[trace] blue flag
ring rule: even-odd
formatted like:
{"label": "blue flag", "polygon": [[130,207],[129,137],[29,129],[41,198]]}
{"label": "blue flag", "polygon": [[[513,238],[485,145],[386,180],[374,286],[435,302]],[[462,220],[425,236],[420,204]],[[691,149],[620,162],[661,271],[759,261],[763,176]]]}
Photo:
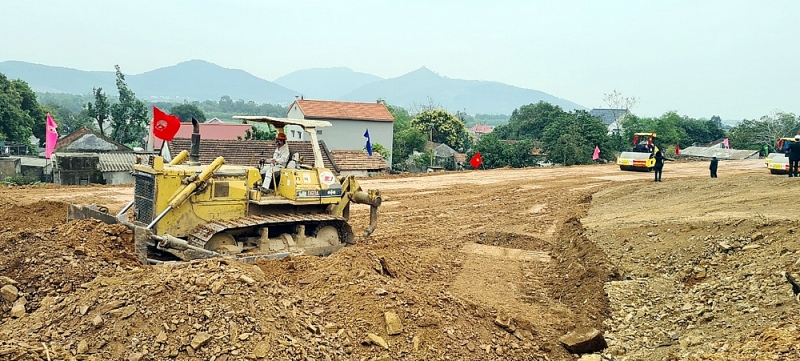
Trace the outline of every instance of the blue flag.
{"label": "blue flag", "polygon": [[368,130],[367,128],[366,131],[363,136],[367,138],[366,143],[366,149],[369,155],[370,156],[374,155],[373,154],[370,137]]}

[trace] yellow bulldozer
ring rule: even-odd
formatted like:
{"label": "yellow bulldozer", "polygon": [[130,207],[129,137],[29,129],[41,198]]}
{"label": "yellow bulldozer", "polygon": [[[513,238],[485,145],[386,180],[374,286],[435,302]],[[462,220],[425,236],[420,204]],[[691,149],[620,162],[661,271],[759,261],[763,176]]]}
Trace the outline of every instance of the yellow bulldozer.
{"label": "yellow bulldozer", "polygon": [[184,150],[168,163],[162,156],[151,156],[149,161],[133,165],[132,173],[135,179],[134,198],[117,215],[109,214],[107,208],[94,205],[68,205],[68,220],[94,218],[110,223],[123,223],[133,230],[136,253],[142,262],[149,263],[216,257],[226,257],[246,261],[262,258],[277,258],[300,254],[326,256],[356,240],[349,222],[350,203],[370,205],[370,223],[363,235],[368,236],[376,229],[381,196],[380,190],[363,190],[354,176],[338,177],[325,167],[315,128],[331,126],[330,122],[262,116],[235,116],[246,121],[271,124],[281,134],[287,125],[298,126],[309,135],[314,155],[313,164],[282,168],[273,190],[266,194],[262,189],[262,176],[258,167],[252,166],[226,165],[224,157],[218,157],[209,164],[200,164],[200,137],[198,123],[193,119],[194,130],[190,150]]}

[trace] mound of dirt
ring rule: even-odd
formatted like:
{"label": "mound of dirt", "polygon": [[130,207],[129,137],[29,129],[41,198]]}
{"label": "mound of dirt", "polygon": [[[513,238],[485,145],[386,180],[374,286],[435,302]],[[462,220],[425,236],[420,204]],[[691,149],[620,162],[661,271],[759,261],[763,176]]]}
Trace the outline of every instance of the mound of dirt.
{"label": "mound of dirt", "polygon": [[[120,225],[109,225],[97,220],[82,220],[47,228],[32,228],[24,231],[0,233],[0,244],[5,245],[0,252],[0,274],[16,281],[16,287],[27,311],[33,311],[39,308],[41,300],[45,297],[71,293],[85,283],[91,281],[98,275],[111,275],[118,269],[129,269],[140,265],[132,250],[133,244],[131,231],[127,227]],[[59,212],[64,208],[49,203],[44,208]],[[40,225],[45,223],[41,216],[32,218],[31,224]],[[7,311],[12,305],[8,301],[0,306]],[[0,321],[8,317],[8,312],[1,312]]]}
{"label": "mound of dirt", "polygon": [[66,222],[67,212],[67,206],[63,202],[47,201],[41,201],[30,204],[19,204],[9,199],[0,198],[0,234],[16,230],[25,229],[36,229],[44,227],[49,227]]}
{"label": "mound of dirt", "polygon": [[[368,179],[361,186],[383,190],[378,231],[327,258],[298,257],[245,264],[222,259],[150,266],[137,264],[128,229],[92,221],[63,222],[65,204],[39,200],[94,201],[119,210],[132,196],[132,187],[45,187],[36,196],[0,189],[1,220],[10,226],[0,228],[0,359],[23,360],[71,359],[182,360],[430,359],[445,360],[575,360],[559,339],[579,327],[600,330],[609,347],[592,356],[612,360],[712,359],[791,359],[797,355],[795,331],[798,324],[796,304],[780,271],[798,272],[797,212],[791,202],[774,203],[798,184],[763,175],[763,162],[725,162],[717,180],[707,180],[707,164],[679,163],[668,169],[663,183],[653,184],[649,173],[621,172],[614,165],[557,169],[498,170]],[[367,227],[368,208],[353,205],[350,219],[355,231]],[[14,212],[28,217],[19,222]]]}

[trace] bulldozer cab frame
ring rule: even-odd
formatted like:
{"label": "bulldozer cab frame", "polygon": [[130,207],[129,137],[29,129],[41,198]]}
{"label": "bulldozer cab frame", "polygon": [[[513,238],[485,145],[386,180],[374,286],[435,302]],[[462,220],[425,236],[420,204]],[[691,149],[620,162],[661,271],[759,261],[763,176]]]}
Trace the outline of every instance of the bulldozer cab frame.
{"label": "bulldozer cab frame", "polygon": [[284,128],[288,125],[293,125],[298,126],[304,130],[309,136],[311,142],[314,155],[314,168],[324,168],[322,154],[316,132],[316,128],[327,127],[333,126],[330,122],[326,121],[308,120],[303,119],[283,118],[267,116],[234,116],[231,118],[251,122],[271,124],[279,133],[284,133]]}

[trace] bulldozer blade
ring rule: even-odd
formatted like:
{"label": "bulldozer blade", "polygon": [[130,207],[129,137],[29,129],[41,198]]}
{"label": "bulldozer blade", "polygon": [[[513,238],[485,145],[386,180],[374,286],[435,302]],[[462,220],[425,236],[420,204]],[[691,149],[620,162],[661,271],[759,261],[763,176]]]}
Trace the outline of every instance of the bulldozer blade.
{"label": "bulldozer blade", "polygon": [[72,204],[68,204],[67,215],[67,221],[86,219],[96,219],[108,224],[122,224],[126,226],[133,232],[134,238],[134,251],[142,264],[147,264],[147,248],[155,244],[153,240],[151,231],[145,227],[142,227],[120,219],[115,216],[104,211],[99,207],[94,204],[83,206]]}
{"label": "bulldozer blade", "polygon": [[67,221],[86,219],[94,218],[109,224],[121,223],[121,221],[111,214],[104,212],[94,204],[85,206],[70,204],[69,203],[67,211]]}

